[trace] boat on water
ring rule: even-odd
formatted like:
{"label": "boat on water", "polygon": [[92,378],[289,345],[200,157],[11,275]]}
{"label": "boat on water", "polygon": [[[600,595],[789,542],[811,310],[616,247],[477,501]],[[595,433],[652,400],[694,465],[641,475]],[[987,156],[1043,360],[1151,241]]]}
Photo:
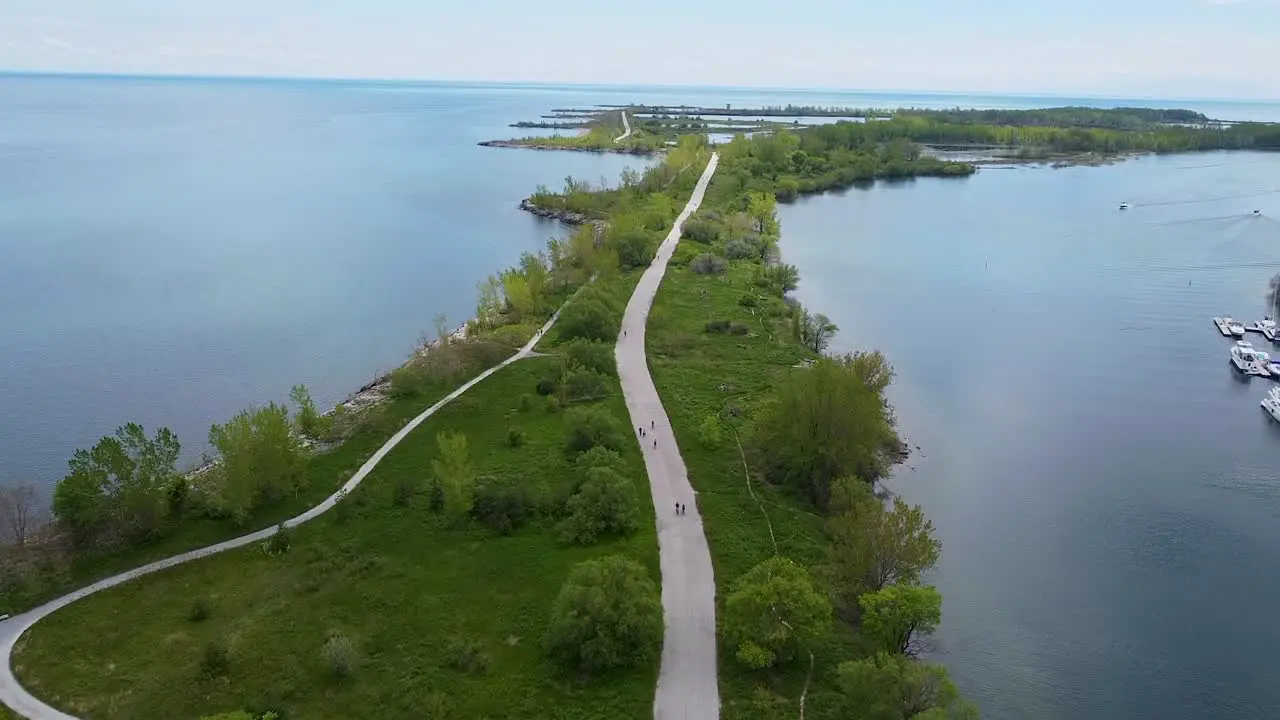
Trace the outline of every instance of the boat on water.
{"label": "boat on water", "polygon": [[1124,210],[1129,209],[1130,205],[1128,202],[1121,202],[1119,206],[1119,210]]}
{"label": "boat on water", "polygon": [[1244,341],[1237,341],[1230,351],[1230,361],[1237,371],[1246,375],[1266,377],[1270,376],[1270,357],[1254,349],[1251,343]]}
{"label": "boat on water", "polygon": [[1265,326],[1260,329],[1260,332],[1270,341],[1274,343],[1280,343],[1280,327],[1273,322],[1270,327]]}
{"label": "boat on water", "polygon": [[1255,216],[1259,216],[1261,215],[1261,211],[1257,209],[1256,209],[1251,213]]}
{"label": "boat on water", "polygon": [[1236,337],[1242,337],[1245,335],[1246,329],[1244,324],[1238,321],[1228,318],[1227,327],[1230,334]]}
{"label": "boat on water", "polygon": [[1258,361],[1268,372],[1268,376],[1280,378],[1280,358],[1273,358],[1265,351],[1254,350],[1255,356]]}
{"label": "boat on water", "polygon": [[1247,329],[1252,331],[1261,333],[1269,340],[1274,340],[1277,330],[1277,324],[1273,319],[1268,316],[1262,320],[1253,322]]}
{"label": "boat on water", "polygon": [[1213,322],[1223,336],[1230,336],[1233,334],[1230,328],[1231,324],[1236,322],[1231,316],[1222,316],[1220,317],[1214,317]]}
{"label": "boat on water", "polygon": [[1272,387],[1268,393],[1261,402],[1261,407],[1268,412],[1272,419],[1280,422],[1280,387]]}

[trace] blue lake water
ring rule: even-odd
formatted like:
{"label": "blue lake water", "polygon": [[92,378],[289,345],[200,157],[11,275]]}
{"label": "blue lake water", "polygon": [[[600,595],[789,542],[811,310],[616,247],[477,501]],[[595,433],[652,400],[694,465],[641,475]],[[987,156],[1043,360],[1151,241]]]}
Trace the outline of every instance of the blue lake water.
{"label": "blue lake water", "polygon": [[[986,170],[968,180],[895,184],[815,198],[782,208],[785,255],[803,270],[801,298],[841,324],[844,346],[883,348],[900,373],[893,391],[904,433],[921,448],[892,485],[928,511],[945,546],[935,578],[947,598],[939,654],[989,718],[1276,717],[1280,702],[1268,658],[1280,635],[1268,607],[1280,588],[1280,495],[1276,471],[1280,433],[1259,414],[1263,382],[1239,383],[1226,370],[1227,345],[1208,325],[1211,315],[1261,316],[1266,281],[1280,266],[1280,194],[1280,156],[1223,153],[1145,159],[1106,168]],[[401,361],[438,312],[459,323],[471,314],[475,283],[561,230],[514,207],[538,184],[558,185],[565,176],[613,179],[637,158],[480,148],[476,141],[534,133],[506,127],[561,107],[606,103],[1028,107],[1069,104],[1186,106],[1228,120],[1280,120],[1279,104],[765,90],[0,76],[0,436],[0,481],[56,482],[71,452],[128,421],[170,426],[198,454],[210,425],[305,382],[326,406]]]}
{"label": "blue lake water", "polygon": [[1280,154],[1216,153],[1145,158],[1110,167],[987,169],[963,180],[920,180],[807,199],[781,209],[783,255],[801,269],[800,299],[838,323],[840,350],[881,348],[898,372],[891,394],[903,433],[917,449],[888,487],[923,505],[944,545],[934,577],[945,598],[937,652],[963,688],[993,720],[1272,718],[1280,716],[1273,654],[1280,641],[1273,603],[1280,594],[1280,427],[1258,407],[1272,380],[1240,381],[1228,364],[1229,342],[1210,324],[1214,315],[1263,318],[1269,281],[1280,268]]}

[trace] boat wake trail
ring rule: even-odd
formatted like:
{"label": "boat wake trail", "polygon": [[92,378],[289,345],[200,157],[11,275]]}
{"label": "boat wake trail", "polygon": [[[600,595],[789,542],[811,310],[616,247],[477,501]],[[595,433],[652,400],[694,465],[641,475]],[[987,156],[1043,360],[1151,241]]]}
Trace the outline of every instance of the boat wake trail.
{"label": "boat wake trail", "polygon": [[1216,202],[1257,197],[1280,193],[1280,188],[1260,192],[1231,195],[1156,202],[1137,202],[1132,205],[1135,207],[1149,207],[1181,205]]}

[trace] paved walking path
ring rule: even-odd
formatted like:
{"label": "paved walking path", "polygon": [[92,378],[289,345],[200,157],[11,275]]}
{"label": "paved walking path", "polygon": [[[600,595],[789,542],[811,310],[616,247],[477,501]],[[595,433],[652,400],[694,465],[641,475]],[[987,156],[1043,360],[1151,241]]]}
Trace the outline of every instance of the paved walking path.
{"label": "paved walking path", "polygon": [[[645,435],[640,441],[657,518],[665,634],[654,707],[655,720],[716,720],[719,716],[716,652],[715,591],[713,568],[694,494],[669,421],[648,370],[645,349],[645,323],[668,262],[677,245],[684,221],[699,207],[718,162],[718,154],[713,154],[689,201],[640,280],[626,308],[616,352],[621,384],[634,433],[643,427]],[[676,503],[687,506],[686,514],[675,514]]]}
{"label": "paved walking path", "polygon": [[614,139],[615,144],[620,142],[630,136],[631,132],[632,132],[627,115],[626,111],[621,111],[622,120],[624,124],[625,132],[620,136]]}
{"label": "paved walking path", "polygon": [[[89,595],[142,576],[177,565],[264,540],[276,532],[277,527],[271,527],[241,537],[151,563],[100,581],[0,623],[0,702],[31,720],[78,720],[73,716],[63,713],[34,697],[19,684],[12,670],[12,653],[19,638],[37,622],[55,611]],[[338,491],[316,506],[283,523],[289,527],[294,527],[317,517],[331,509],[342,496],[357,487],[389,452],[420,424],[475,385],[512,363],[535,354],[533,348],[558,318],[558,311],[516,354],[472,379],[414,418],[380,447]]]}

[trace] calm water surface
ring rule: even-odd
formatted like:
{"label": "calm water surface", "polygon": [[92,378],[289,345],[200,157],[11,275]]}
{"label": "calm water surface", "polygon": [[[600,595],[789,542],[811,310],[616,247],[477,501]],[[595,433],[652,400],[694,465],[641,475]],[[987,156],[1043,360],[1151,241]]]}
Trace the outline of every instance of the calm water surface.
{"label": "calm water surface", "polygon": [[945,598],[939,654],[989,719],[1280,718],[1275,603],[1280,594],[1280,429],[1258,406],[1271,381],[1235,379],[1227,364],[1229,344],[1211,325],[1210,317],[1226,313],[1252,321],[1263,317],[1268,280],[1280,267],[1280,196],[1280,181],[1280,154],[1219,153],[1148,158],[1105,168],[985,170],[968,180],[921,180],[805,200],[781,210],[784,255],[802,271],[800,298],[839,323],[841,349],[881,348],[898,370],[892,394],[903,432],[918,449],[890,486],[925,507],[944,545],[934,578]]}

